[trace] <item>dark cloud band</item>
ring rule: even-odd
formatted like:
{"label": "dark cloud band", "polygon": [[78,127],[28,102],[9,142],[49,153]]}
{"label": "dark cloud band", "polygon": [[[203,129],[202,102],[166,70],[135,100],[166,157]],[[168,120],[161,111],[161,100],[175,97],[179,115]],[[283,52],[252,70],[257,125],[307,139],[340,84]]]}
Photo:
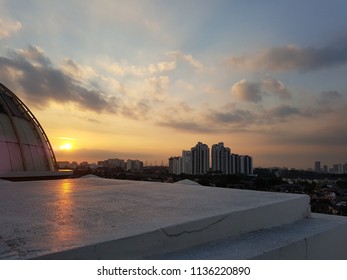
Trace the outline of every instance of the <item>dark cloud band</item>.
{"label": "dark cloud band", "polygon": [[61,70],[53,67],[50,59],[46,56],[42,50],[34,46],[30,46],[26,49],[12,52],[8,57],[0,56],[0,74],[4,82],[16,90],[18,90],[25,95],[29,102],[39,107],[46,105],[50,101],[54,101],[58,103],[67,103],[71,102],[77,104],[80,108],[93,111],[100,113],[105,111],[111,113],[116,113],[118,108],[119,101],[116,97],[107,95],[103,92],[85,87],[81,82],[67,75]]}

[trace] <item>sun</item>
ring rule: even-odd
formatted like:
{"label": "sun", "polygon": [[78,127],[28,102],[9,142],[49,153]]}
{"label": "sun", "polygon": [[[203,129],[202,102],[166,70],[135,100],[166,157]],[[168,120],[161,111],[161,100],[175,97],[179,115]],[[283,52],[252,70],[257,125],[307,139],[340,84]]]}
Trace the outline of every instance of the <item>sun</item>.
{"label": "sun", "polygon": [[65,144],[64,142],[61,146],[60,144],[60,148],[59,146],[60,150],[65,150],[67,151],[72,150],[73,147],[71,143],[67,142]]}
{"label": "sun", "polygon": [[76,145],[76,140],[78,139],[74,138],[62,137],[58,137],[57,140],[58,140],[57,147],[59,147],[59,150],[64,151],[71,151],[75,149]]}

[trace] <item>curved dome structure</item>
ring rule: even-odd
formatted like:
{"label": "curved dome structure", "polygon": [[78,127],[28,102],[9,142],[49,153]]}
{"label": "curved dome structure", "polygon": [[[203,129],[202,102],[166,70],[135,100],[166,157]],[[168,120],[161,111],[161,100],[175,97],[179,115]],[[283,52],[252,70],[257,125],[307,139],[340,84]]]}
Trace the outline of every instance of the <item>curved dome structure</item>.
{"label": "curved dome structure", "polygon": [[38,121],[25,104],[10,90],[0,82],[0,177],[25,177],[50,176],[51,173],[58,171],[55,156],[52,148],[47,136]]}

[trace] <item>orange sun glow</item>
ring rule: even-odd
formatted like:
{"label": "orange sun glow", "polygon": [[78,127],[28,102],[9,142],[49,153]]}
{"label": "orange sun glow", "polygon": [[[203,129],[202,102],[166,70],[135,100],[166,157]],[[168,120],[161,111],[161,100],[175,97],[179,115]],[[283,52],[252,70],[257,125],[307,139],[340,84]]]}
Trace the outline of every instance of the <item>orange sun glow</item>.
{"label": "orange sun glow", "polygon": [[59,146],[60,150],[71,150],[73,147],[71,143],[65,142],[67,143],[63,143],[61,146],[60,144],[60,148]]}

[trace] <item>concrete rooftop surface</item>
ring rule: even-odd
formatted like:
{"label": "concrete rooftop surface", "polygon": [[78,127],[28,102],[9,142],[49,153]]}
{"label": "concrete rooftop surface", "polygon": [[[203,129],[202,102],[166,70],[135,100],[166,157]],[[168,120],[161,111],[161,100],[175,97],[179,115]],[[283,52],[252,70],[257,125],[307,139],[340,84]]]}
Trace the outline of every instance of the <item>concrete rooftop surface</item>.
{"label": "concrete rooftop surface", "polygon": [[[214,258],[255,258],[274,245],[259,248],[262,252],[247,254],[225,253],[226,246],[214,243],[229,239],[236,240],[238,248],[245,243],[246,236],[260,232],[265,236],[259,235],[252,238],[259,243],[260,239],[269,241],[276,231],[282,232],[291,225],[305,224],[308,219],[313,225],[318,223],[323,231],[336,227],[346,227],[346,219],[342,219],[330,226],[324,227],[321,221],[313,223],[311,216],[308,195],[299,195],[218,188],[192,185],[117,180],[98,178],[81,178],[75,179],[18,182],[0,181],[0,259],[132,259],[155,258],[202,258],[200,251],[210,251],[209,243],[215,248],[214,255],[219,255],[216,248],[220,245],[224,253]],[[228,240],[229,251],[234,251]],[[304,233],[297,238],[306,238]],[[284,246],[281,242],[277,242],[278,246]],[[285,232],[294,231],[292,227]],[[288,238],[287,246],[292,240]]]}

